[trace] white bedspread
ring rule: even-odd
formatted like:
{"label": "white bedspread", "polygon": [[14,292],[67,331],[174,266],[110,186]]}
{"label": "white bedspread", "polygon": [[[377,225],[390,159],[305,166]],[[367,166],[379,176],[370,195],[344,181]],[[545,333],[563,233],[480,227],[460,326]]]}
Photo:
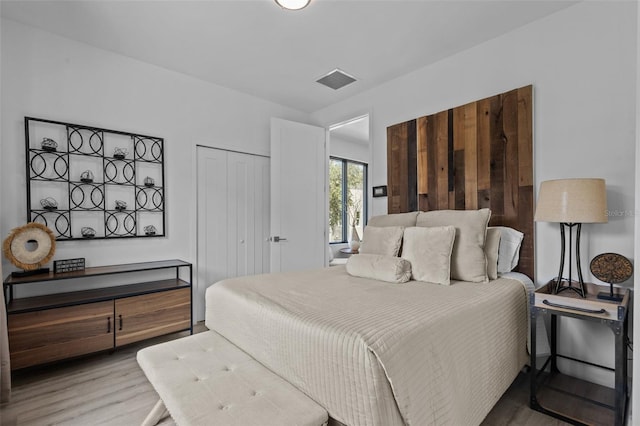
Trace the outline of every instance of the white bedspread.
{"label": "white bedspread", "polygon": [[526,362],[527,318],[527,299],[523,284],[505,277],[486,283],[452,282],[451,286],[413,282],[394,284],[349,276],[341,266],[318,270],[237,278],[216,283],[207,290],[206,326],[217,331],[257,360],[301,390],[325,408],[332,417],[348,425],[470,425],[479,424],[511,383]]}

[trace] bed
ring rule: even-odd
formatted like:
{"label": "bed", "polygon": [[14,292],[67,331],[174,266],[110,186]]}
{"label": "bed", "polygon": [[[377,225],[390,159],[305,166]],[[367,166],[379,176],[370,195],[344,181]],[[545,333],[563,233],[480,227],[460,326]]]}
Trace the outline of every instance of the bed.
{"label": "bed", "polygon": [[483,283],[455,281],[449,286],[410,281],[402,285],[348,275],[343,265],[319,270],[260,275],[226,280],[211,286],[206,293],[206,326],[221,334],[271,370],[291,383],[325,408],[333,419],[348,425],[464,425],[479,424],[508,387],[527,361],[527,300],[525,286],[515,278],[501,278]]}
{"label": "bed", "polygon": [[[319,270],[265,275],[225,280],[210,287],[206,294],[206,324],[322,405],[333,419],[350,426],[391,425],[477,425],[482,421],[527,362],[528,313],[527,289],[531,292],[534,269],[533,219],[534,203],[532,115],[532,85],[386,128],[387,148],[388,212],[393,214],[371,218],[366,228],[361,253],[369,243],[366,230],[398,226],[407,228],[455,226],[456,242],[449,254],[451,270],[440,276],[416,280],[413,261],[410,281],[401,284],[385,282],[368,275],[366,266],[361,277],[346,272],[351,264]],[[452,218],[491,209],[489,213],[469,240],[484,250],[490,227],[508,227],[520,236],[517,244],[502,238],[499,249],[516,244],[520,258],[506,256],[490,262],[488,252],[468,257],[458,237],[466,234]],[[503,258],[509,266],[486,283],[481,274],[489,274],[488,264],[500,268]],[[426,246],[421,248],[414,259],[437,259]],[[430,265],[420,270],[429,276]],[[406,231],[401,244],[407,248]],[[464,266],[460,261],[475,259]],[[378,265],[371,261],[369,270]],[[514,270],[527,275],[508,272]]]}

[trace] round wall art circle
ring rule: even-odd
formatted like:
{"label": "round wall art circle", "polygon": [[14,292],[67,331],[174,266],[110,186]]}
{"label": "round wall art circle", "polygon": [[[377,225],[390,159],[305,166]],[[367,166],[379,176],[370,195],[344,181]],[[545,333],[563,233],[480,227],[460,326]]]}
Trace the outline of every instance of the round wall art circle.
{"label": "round wall art circle", "polygon": [[38,269],[51,260],[55,252],[56,245],[54,233],[43,224],[32,222],[12,230],[8,237],[4,240],[3,247],[3,252],[5,256],[13,265],[26,271],[30,271]]}
{"label": "round wall art circle", "polygon": [[616,253],[603,253],[593,258],[590,264],[590,269],[593,275],[599,280],[609,284],[609,292],[599,292],[596,298],[616,302],[621,302],[624,297],[620,292],[614,292],[613,284],[621,283],[629,279],[633,273],[633,266],[630,260],[624,256]]}
{"label": "round wall art circle", "polygon": [[596,278],[606,283],[614,284],[621,283],[629,279],[633,273],[633,266],[629,259],[617,253],[603,253],[593,258],[590,265],[591,272]]}

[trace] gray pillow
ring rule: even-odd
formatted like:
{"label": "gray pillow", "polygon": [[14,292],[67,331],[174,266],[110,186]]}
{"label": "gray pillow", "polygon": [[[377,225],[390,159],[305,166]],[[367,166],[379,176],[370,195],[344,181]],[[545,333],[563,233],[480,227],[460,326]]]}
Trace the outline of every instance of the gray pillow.
{"label": "gray pillow", "polygon": [[409,281],[411,277],[411,263],[404,259],[396,257],[370,254],[357,254],[352,256],[347,260],[346,269],[349,274],[354,276],[395,283],[403,283]]}
{"label": "gray pillow", "polygon": [[[517,267],[519,260],[519,252],[523,240],[524,234],[521,232],[509,227],[500,226],[495,228],[501,230],[501,236],[498,260],[498,273],[505,273],[510,272]],[[492,229],[493,227],[488,228]]]}
{"label": "gray pillow", "polygon": [[368,254],[374,254],[390,256],[397,256],[401,246],[404,228],[399,226],[389,227],[383,227],[367,226],[364,230],[363,238],[359,249],[359,253]]}
{"label": "gray pillow", "polygon": [[444,210],[424,212],[420,212],[417,218],[417,226],[429,227],[452,226],[456,227],[456,235],[451,260],[451,279],[473,282],[488,282],[487,271],[487,262],[484,251],[487,226],[492,212],[488,209],[480,210]]}
{"label": "gray pillow", "polygon": [[497,279],[498,273],[498,263],[499,249],[501,238],[501,229],[494,227],[488,227],[486,237],[484,252],[487,260],[487,275],[489,280]]}
{"label": "gray pillow", "polygon": [[411,273],[414,280],[446,285],[450,285],[450,270],[452,250],[456,232],[454,226],[446,226],[444,227],[413,227],[405,228],[404,233],[402,258],[407,259],[411,264]]}
{"label": "gray pillow", "polygon": [[396,226],[411,227],[416,226],[416,219],[418,215],[417,211],[413,212],[383,215],[371,217],[368,222],[368,226],[385,227],[392,226]]}

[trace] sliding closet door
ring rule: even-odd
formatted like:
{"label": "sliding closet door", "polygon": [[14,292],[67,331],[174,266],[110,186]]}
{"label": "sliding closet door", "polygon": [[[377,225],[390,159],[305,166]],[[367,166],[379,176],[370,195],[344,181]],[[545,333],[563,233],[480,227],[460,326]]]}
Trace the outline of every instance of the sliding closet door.
{"label": "sliding closet door", "polygon": [[254,263],[255,267],[255,274],[262,273],[268,273],[270,270],[270,240],[269,242],[270,231],[270,159],[265,157],[254,156],[254,167],[255,173],[254,178],[255,186],[254,198],[255,214],[255,225],[256,223],[255,236],[256,240],[254,245],[255,253]]}
{"label": "sliding closet door", "polygon": [[258,274],[269,271],[269,159],[265,157],[229,152],[227,163],[227,180],[228,184],[227,203],[227,236],[228,252],[234,254],[227,256],[227,270],[229,275],[238,276]]}
{"label": "sliding closet door", "polygon": [[200,320],[204,318],[204,295],[207,287],[221,280],[238,276],[257,274],[269,271],[269,244],[267,240],[269,233],[269,158],[202,147],[198,147],[198,239],[197,290],[194,302],[196,319]]}
{"label": "sliding closet door", "polygon": [[194,294],[194,316],[197,321],[204,319],[204,293],[209,284],[213,283],[227,276],[227,231],[226,227],[228,211],[226,204],[228,190],[227,181],[227,152],[203,147],[197,147],[198,166],[197,198],[198,210],[197,239],[198,243],[197,270],[197,285]]}
{"label": "sliding closet door", "polygon": [[253,200],[254,179],[253,158],[249,155],[234,153],[228,153],[227,169],[228,167],[227,217],[227,276],[242,276],[254,273],[254,252],[253,247],[255,230],[252,218],[254,209]]}

